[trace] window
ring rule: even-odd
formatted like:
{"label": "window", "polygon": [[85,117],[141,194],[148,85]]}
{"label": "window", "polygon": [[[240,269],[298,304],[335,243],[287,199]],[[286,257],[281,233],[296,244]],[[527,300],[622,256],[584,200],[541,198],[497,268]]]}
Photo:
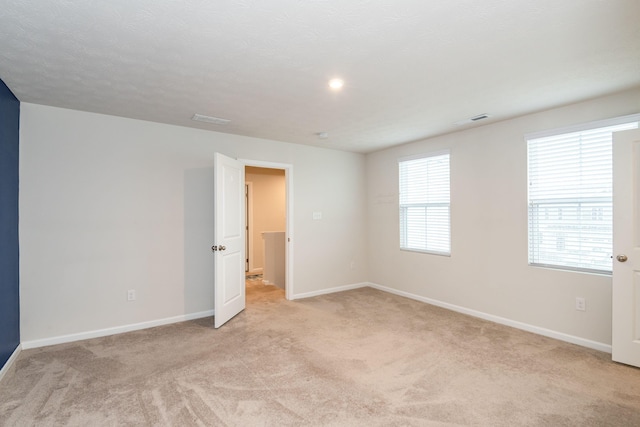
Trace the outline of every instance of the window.
{"label": "window", "polygon": [[611,273],[612,267],[612,133],[618,131],[637,128],[638,114],[585,125],[580,129],[568,129],[540,135],[527,136],[528,154],[528,217],[529,265],[602,273]]}
{"label": "window", "polygon": [[399,160],[400,249],[450,255],[450,193],[449,152]]}

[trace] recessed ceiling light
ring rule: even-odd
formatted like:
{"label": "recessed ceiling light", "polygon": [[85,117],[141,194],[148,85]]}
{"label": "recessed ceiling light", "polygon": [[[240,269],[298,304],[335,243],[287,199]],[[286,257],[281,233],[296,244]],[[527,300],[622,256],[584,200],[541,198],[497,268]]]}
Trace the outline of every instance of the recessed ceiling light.
{"label": "recessed ceiling light", "polygon": [[223,125],[229,124],[231,120],[209,116],[198,114],[196,113],[191,119],[195,121],[207,122],[208,123]]}
{"label": "recessed ceiling light", "polygon": [[328,137],[328,132],[317,132],[316,135],[317,135],[319,139],[327,139]]}
{"label": "recessed ceiling light", "polygon": [[329,87],[334,90],[339,90],[344,86],[344,82],[342,79],[338,78],[334,78],[330,80],[329,81]]}

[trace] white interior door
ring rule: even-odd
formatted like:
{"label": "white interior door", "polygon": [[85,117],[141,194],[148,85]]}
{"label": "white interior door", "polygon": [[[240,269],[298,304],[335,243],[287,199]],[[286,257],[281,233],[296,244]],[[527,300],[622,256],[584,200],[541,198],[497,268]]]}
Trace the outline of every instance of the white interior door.
{"label": "white interior door", "polygon": [[640,181],[640,129],[614,133],[613,154],[613,190],[614,226],[613,233],[614,239],[613,250],[612,331],[612,360],[619,362],[640,367]]}
{"label": "white interior door", "polygon": [[245,248],[244,238],[245,234],[244,219],[244,164],[215,152],[214,198],[215,202],[214,213],[214,244],[212,248],[214,255],[214,309],[214,327],[217,329],[245,308],[245,285],[244,270],[245,258],[244,254]]}

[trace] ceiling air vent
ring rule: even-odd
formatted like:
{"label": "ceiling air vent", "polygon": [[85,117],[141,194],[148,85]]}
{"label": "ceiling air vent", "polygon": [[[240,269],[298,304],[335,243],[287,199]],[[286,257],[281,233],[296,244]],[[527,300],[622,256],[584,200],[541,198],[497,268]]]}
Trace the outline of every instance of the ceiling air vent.
{"label": "ceiling air vent", "polygon": [[475,116],[469,119],[472,121],[477,121],[488,118],[489,116],[486,114],[482,114]]}
{"label": "ceiling air vent", "polygon": [[473,117],[459,121],[455,122],[454,125],[459,126],[467,124],[476,122],[487,118],[490,117],[488,114],[480,114]]}
{"label": "ceiling air vent", "polygon": [[221,125],[225,125],[229,123],[230,123],[231,120],[209,116],[198,114],[194,114],[194,115],[191,119],[195,121],[197,121],[215,124]]}

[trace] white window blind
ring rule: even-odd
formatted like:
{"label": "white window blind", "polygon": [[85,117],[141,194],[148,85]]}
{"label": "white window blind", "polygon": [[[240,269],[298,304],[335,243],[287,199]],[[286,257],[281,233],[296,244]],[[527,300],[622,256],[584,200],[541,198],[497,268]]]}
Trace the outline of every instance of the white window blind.
{"label": "white window blind", "polygon": [[450,255],[450,191],[449,152],[399,161],[399,187],[400,227],[400,249]]}
{"label": "white window blind", "polygon": [[612,269],[612,133],[617,131],[637,128],[637,122],[541,137],[528,140],[528,206],[529,264],[548,267],[606,273],[610,273]]}

